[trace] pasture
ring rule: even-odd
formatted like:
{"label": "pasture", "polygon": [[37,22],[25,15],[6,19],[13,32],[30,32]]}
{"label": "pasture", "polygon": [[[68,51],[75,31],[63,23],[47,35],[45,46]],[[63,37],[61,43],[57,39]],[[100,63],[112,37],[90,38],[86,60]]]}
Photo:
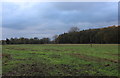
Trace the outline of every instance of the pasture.
{"label": "pasture", "polygon": [[3,52],[2,50],[2,72],[4,76],[118,76],[118,45],[116,44],[93,44],[93,47],[90,46],[90,44],[23,44],[19,45],[3,45],[2,48]]}

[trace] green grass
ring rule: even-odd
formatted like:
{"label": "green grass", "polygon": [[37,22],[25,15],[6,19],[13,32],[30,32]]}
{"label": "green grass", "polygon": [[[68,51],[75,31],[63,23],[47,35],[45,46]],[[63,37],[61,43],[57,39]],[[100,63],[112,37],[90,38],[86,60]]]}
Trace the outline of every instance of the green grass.
{"label": "green grass", "polygon": [[91,48],[89,44],[44,44],[38,45],[30,44],[26,44],[24,45],[3,45],[3,68],[2,66],[4,76],[118,76],[118,45],[116,44],[94,44]]}

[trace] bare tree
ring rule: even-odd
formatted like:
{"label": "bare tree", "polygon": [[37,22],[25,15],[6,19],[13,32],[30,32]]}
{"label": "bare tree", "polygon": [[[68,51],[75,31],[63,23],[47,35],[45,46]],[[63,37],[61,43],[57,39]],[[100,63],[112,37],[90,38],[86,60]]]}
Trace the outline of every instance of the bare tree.
{"label": "bare tree", "polygon": [[77,27],[71,27],[69,31],[68,30],[69,33],[74,32],[79,32],[79,28]]}
{"label": "bare tree", "polygon": [[54,35],[53,38],[54,43],[56,43],[56,39],[58,38],[58,35]]}

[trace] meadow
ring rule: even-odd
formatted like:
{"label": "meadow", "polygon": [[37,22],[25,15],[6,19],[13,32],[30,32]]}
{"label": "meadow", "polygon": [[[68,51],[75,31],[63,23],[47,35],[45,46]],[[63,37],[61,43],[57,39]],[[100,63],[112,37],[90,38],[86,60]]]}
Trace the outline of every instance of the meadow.
{"label": "meadow", "polygon": [[2,70],[3,76],[118,76],[118,55],[119,57],[118,50],[118,45],[116,44],[93,44],[92,48],[90,45],[91,44],[20,44],[18,45],[3,45],[2,48]]}

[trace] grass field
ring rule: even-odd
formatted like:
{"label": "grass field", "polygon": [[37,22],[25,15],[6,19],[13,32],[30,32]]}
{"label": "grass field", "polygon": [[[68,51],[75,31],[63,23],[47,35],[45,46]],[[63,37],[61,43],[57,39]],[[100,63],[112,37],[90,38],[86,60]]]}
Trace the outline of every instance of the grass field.
{"label": "grass field", "polygon": [[3,45],[3,75],[6,76],[118,76],[118,45],[116,44],[94,44],[91,48],[89,44],[41,44],[35,45],[37,44],[25,44],[23,45]]}

